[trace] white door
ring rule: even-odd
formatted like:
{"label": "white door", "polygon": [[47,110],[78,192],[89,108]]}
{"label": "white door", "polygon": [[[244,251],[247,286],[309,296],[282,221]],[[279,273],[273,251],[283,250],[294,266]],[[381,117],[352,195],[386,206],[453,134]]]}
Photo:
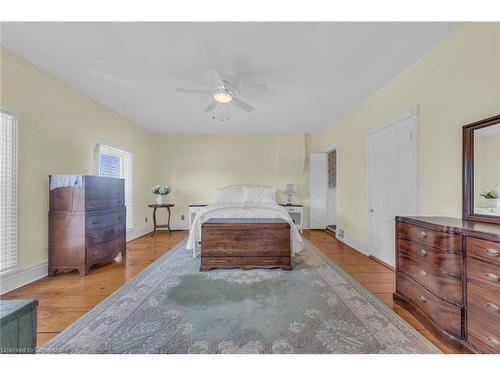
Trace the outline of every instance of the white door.
{"label": "white door", "polygon": [[368,168],[368,192],[370,231],[369,251],[371,255],[393,266],[395,265],[395,216],[409,216],[418,214],[418,160],[417,155],[418,116],[414,111],[369,132],[367,142]]}
{"label": "white door", "polygon": [[310,156],[310,227],[313,229],[325,229],[327,222],[327,190],[328,186],[327,175],[327,153],[311,153]]}

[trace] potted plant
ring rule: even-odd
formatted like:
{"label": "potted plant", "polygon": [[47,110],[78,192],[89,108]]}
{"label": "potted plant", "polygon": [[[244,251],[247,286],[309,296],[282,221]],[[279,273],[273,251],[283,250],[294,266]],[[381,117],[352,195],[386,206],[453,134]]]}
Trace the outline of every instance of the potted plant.
{"label": "potted plant", "polygon": [[498,190],[493,190],[485,191],[479,195],[483,197],[487,200],[489,208],[496,209],[500,209],[500,189],[496,189]]}
{"label": "potted plant", "polygon": [[151,192],[156,195],[157,204],[167,204],[166,197],[169,193],[171,190],[169,186],[159,185],[155,185],[155,186],[151,188]]}

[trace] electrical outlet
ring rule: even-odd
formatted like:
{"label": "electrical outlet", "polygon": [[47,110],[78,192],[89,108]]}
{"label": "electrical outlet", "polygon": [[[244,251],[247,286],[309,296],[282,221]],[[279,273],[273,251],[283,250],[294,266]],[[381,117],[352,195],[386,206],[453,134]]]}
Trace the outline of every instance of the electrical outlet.
{"label": "electrical outlet", "polygon": [[185,215],[181,215],[181,220],[185,220]]}
{"label": "electrical outlet", "polygon": [[148,217],[145,217],[145,221],[147,224],[148,218]]}

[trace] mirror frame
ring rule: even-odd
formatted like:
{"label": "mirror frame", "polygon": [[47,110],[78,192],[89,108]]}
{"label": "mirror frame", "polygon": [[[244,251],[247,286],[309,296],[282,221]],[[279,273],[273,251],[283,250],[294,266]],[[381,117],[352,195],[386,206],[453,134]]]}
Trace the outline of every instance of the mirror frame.
{"label": "mirror frame", "polygon": [[464,220],[468,220],[491,223],[500,224],[500,217],[490,215],[478,214],[474,213],[474,140],[474,131],[483,128],[494,125],[500,124],[500,115],[496,115],[464,126],[463,129],[463,191],[462,195],[463,205],[462,211]]}

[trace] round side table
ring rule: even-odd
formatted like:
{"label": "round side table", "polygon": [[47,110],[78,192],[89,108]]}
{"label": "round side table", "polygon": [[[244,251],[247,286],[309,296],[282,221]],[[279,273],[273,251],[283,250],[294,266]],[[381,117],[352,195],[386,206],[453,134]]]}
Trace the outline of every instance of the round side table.
{"label": "round side table", "polygon": [[[152,234],[153,237],[155,233],[157,228],[168,228],[169,232],[171,235],[170,220],[171,213],[170,208],[175,206],[173,205],[175,204],[151,204],[147,206],[154,209],[153,210],[153,220],[154,228]],[[166,208],[168,212],[167,220],[167,224],[157,224],[156,215],[156,210],[159,208]]]}

